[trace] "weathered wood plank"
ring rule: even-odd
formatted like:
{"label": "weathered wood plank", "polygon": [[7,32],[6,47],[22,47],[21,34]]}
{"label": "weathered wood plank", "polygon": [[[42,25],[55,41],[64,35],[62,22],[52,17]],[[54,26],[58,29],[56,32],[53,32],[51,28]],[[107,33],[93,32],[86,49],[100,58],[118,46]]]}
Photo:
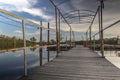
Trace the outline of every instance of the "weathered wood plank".
{"label": "weathered wood plank", "polygon": [[89,50],[89,49],[78,46],[77,47],[72,49],[72,50],[62,53],[62,55],[61,55],[57,58],[50,62],[37,69],[31,73],[28,77],[23,79],[24,80],[120,80],[120,70],[108,61],[106,59],[102,58],[98,55]]}

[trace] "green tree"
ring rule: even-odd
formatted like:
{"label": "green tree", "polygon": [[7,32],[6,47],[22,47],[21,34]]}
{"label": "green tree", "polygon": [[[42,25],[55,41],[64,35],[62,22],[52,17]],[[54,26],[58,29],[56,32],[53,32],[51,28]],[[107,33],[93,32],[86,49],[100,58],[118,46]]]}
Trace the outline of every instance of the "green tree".
{"label": "green tree", "polygon": [[61,42],[64,38],[61,33],[60,35],[60,40]]}
{"label": "green tree", "polygon": [[35,37],[31,37],[30,39],[32,47],[33,46],[36,44],[36,38]]}
{"label": "green tree", "polygon": [[56,41],[52,39],[51,38],[51,43],[52,45],[56,43]]}

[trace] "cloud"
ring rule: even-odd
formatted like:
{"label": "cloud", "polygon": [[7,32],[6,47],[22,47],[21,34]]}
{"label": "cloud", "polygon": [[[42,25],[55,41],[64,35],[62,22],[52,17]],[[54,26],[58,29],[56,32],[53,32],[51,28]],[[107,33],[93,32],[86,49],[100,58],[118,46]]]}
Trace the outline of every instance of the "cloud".
{"label": "cloud", "polygon": [[18,30],[14,31],[15,33],[22,34],[22,31]]}
{"label": "cloud", "polygon": [[43,18],[44,19],[48,20],[52,18],[51,16],[45,15],[45,13],[42,13],[44,12],[40,9],[34,8],[24,8],[23,11],[24,12],[31,14],[34,16],[39,16]]}
{"label": "cloud", "polygon": [[22,12],[25,12],[34,16],[38,16],[44,19],[48,20],[52,18],[51,16],[45,14],[42,9],[38,8],[35,8],[34,5],[36,5],[38,1],[39,0],[30,1],[32,0],[11,0],[13,1],[9,0],[0,0],[0,6],[1,4],[0,8],[8,11]]}
{"label": "cloud", "polygon": [[[26,35],[30,36],[33,35],[38,35],[38,33],[37,32],[39,31],[34,32],[31,33],[26,31]],[[16,33],[20,35],[21,33],[22,35],[22,31],[18,30],[14,31],[14,33]]]}
{"label": "cloud", "polygon": [[33,34],[40,35],[40,31],[38,30]]}

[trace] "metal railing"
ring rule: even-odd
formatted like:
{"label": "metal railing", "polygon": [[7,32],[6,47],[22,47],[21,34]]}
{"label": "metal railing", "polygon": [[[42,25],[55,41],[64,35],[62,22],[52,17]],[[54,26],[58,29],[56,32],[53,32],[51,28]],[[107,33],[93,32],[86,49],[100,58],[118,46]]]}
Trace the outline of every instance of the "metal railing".
{"label": "metal railing", "polygon": [[[105,56],[104,55],[105,50],[109,49],[116,50],[114,49],[119,49],[119,28],[120,20],[118,20],[115,22],[111,24],[111,23],[108,24],[110,25],[103,28],[103,14],[104,16],[103,12],[104,6],[103,0],[100,1],[100,6],[98,6],[98,8],[96,12],[96,14],[93,20],[93,21],[90,26],[86,33],[86,37],[87,45],[89,48],[94,50],[94,51],[98,50],[101,54],[104,59]],[[94,22],[97,21],[96,23],[98,23],[96,28],[94,25]],[[94,29],[96,30],[93,30]]]}
{"label": "metal railing", "polygon": [[[58,27],[57,27],[55,31],[54,29],[50,28],[50,25],[49,21],[48,24],[47,28],[44,26],[43,26],[42,22],[37,23],[32,21],[16,15],[7,11],[0,9],[0,17],[3,18],[7,19],[6,20],[5,22],[4,19],[2,20],[4,21],[0,21],[0,23],[2,23],[10,26],[8,27],[11,27],[10,30],[6,31],[6,33],[8,33],[8,36],[4,35],[4,29],[2,34],[1,32],[0,35],[1,33],[0,38],[5,44],[6,41],[6,46],[7,46],[6,48],[4,43],[3,45],[1,42],[1,46],[0,48],[1,48],[0,52],[3,52],[15,50],[24,50],[24,76],[27,76],[27,61],[26,56],[27,58],[26,49],[29,48],[39,48],[40,60],[40,66],[44,65],[43,64],[43,60],[42,62],[43,54],[42,56],[43,51],[42,50],[43,48],[56,47],[57,49],[57,57],[60,50],[60,21],[59,23],[59,30]],[[50,53],[48,48],[47,52],[48,51],[47,60],[49,63],[50,59]],[[68,44],[72,45],[71,34],[72,33],[70,30],[70,43],[67,43]],[[14,30],[13,26],[19,29],[15,30],[17,31],[12,31]],[[53,41],[51,42],[50,43],[50,38]],[[7,30],[7,25],[5,29],[6,30]],[[66,44],[67,40],[66,42],[63,42]],[[57,25],[55,26],[58,26],[58,23]],[[43,39],[45,38],[46,36],[46,39]],[[14,41],[9,41],[12,40],[13,40]],[[16,33],[11,33],[14,32]],[[12,43],[7,43],[10,42]],[[11,45],[13,46],[8,46]],[[57,15],[56,17],[58,17]],[[3,24],[2,26],[4,26]],[[34,31],[34,35],[33,33]],[[68,46],[67,44],[66,46]],[[17,34],[18,33],[20,34]],[[52,33],[54,34],[51,34]],[[51,35],[53,36],[50,36]],[[11,38],[12,36],[12,39]],[[46,40],[46,43],[45,41]]]}

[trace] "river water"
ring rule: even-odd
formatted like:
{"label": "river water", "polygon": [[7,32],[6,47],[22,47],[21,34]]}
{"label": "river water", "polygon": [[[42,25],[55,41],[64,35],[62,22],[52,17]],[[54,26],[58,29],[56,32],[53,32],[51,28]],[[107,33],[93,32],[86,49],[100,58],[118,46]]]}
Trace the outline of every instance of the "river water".
{"label": "river water", "polygon": [[[14,80],[18,79],[24,75],[24,55],[23,50],[19,50],[19,51],[12,52],[12,51],[10,52],[0,53],[0,80]],[[38,48],[34,49],[27,48],[27,60],[28,70],[28,74],[33,70],[38,67],[40,66],[40,65],[39,49]],[[45,49],[43,49],[43,64],[47,63],[47,50]],[[50,59],[53,60],[51,59],[55,58],[56,54],[56,52],[52,51],[50,51]]]}

